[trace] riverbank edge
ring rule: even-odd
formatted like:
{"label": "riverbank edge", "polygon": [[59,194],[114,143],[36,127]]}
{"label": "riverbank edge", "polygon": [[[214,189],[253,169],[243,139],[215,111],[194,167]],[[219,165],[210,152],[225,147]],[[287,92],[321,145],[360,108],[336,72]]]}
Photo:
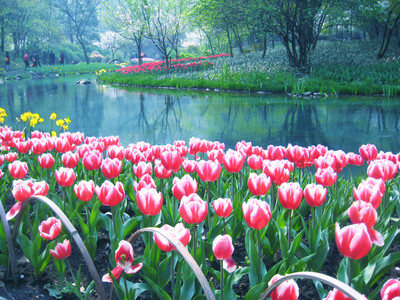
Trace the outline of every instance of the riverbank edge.
{"label": "riverbank edge", "polygon": [[[267,82],[259,84],[248,84],[231,81],[215,81],[202,79],[200,80],[191,80],[184,78],[157,79],[154,77],[151,78],[147,75],[135,75],[136,79],[143,78],[140,80],[136,80],[130,75],[124,75],[112,74],[112,80],[110,80],[110,74],[105,74],[96,79],[101,83],[120,87],[173,89],[178,90],[197,90],[217,92],[236,92],[256,94],[267,94],[284,95],[294,97],[313,99],[323,99],[328,97],[349,96],[369,96],[387,98],[396,98],[398,93],[400,93],[400,86],[387,85],[383,86],[371,85],[369,82],[356,84],[352,83],[348,83],[348,85],[342,84],[332,81],[318,81],[320,86],[324,86],[324,89],[314,87],[316,79],[309,78],[305,80],[312,80],[314,84],[308,83],[303,84],[300,90],[295,83],[283,82],[279,85],[270,86]],[[119,77],[122,80],[114,80]],[[391,92],[387,93],[388,89]]]}

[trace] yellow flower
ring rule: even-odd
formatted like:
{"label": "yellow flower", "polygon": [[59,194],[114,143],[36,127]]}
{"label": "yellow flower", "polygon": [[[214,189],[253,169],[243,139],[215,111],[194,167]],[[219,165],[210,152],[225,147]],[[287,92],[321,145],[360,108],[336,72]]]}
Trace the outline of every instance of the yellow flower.
{"label": "yellow flower", "polygon": [[4,117],[0,117],[0,123],[4,123],[5,120]]}
{"label": "yellow flower", "polygon": [[30,120],[30,125],[31,127],[35,127],[35,126],[38,122],[37,123],[37,119],[34,118]]}
{"label": "yellow flower", "polygon": [[65,118],[64,119],[65,123],[69,124],[70,122],[71,124],[71,121],[69,117]]}
{"label": "yellow flower", "polygon": [[26,114],[22,114],[21,117],[20,117],[23,122],[26,122],[27,120],[27,115]]}
{"label": "yellow flower", "polygon": [[51,131],[51,135],[52,137],[56,137],[57,135],[56,131]]}
{"label": "yellow flower", "polygon": [[50,117],[51,120],[55,120],[57,118],[57,114],[56,113],[52,113]]}
{"label": "yellow flower", "polygon": [[37,120],[41,117],[40,116],[38,113],[33,113],[32,115],[32,119],[33,118]]}
{"label": "yellow flower", "polygon": [[64,131],[68,130],[68,124],[63,125],[62,127]]}
{"label": "yellow flower", "polygon": [[39,118],[38,121],[38,123],[40,123],[44,122],[44,119],[43,118]]}
{"label": "yellow flower", "polygon": [[64,125],[65,121],[61,119],[60,119],[56,121],[56,125],[62,127]]}

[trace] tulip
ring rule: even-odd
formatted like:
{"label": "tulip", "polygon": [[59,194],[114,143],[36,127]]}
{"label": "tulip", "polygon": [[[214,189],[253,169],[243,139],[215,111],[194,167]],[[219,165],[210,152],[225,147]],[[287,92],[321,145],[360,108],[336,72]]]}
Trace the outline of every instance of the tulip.
{"label": "tulip", "polygon": [[141,190],[137,192],[136,197],[137,204],[141,212],[146,215],[150,215],[151,216],[156,215],[161,211],[163,202],[163,196],[161,192],[157,192],[155,189],[151,188],[150,189],[146,188],[142,188]]}
{"label": "tulip", "polygon": [[[274,300],[296,300],[299,296],[299,290],[298,286],[293,279],[291,279],[281,283],[281,284],[276,287],[270,295],[271,299]],[[268,287],[274,283],[282,277],[281,275],[277,274],[275,274],[268,283]]]}
{"label": "tulip", "polygon": [[22,207],[22,202],[17,202],[11,207],[10,211],[7,212],[6,216],[6,220],[8,221],[14,218],[20,211]]}
{"label": "tulip", "polygon": [[193,160],[190,160],[186,159],[182,161],[182,166],[183,170],[187,173],[194,173],[196,170],[197,166],[197,162]]}
{"label": "tulip", "polygon": [[102,204],[113,207],[117,205],[124,199],[125,195],[124,187],[123,186],[121,182],[117,182],[115,185],[109,181],[107,179],[101,186],[101,187],[96,186],[95,191],[96,194]]}
{"label": "tulip", "polygon": [[216,161],[221,164],[223,162],[223,158],[225,154],[223,150],[221,149],[212,149],[214,150],[207,151],[207,156],[209,160]]}
{"label": "tulip", "polygon": [[30,180],[24,181],[20,180],[16,180],[13,182],[13,186],[12,193],[15,199],[19,202],[23,202],[31,196],[33,192],[32,189],[33,184]]}
{"label": "tulip", "polygon": [[400,281],[396,279],[389,279],[383,286],[380,292],[380,297],[381,295],[382,300],[396,300],[400,299]]}
{"label": "tulip", "polygon": [[169,170],[166,169],[162,164],[160,160],[156,160],[155,163],[154,172],[157,178],[161,179],[165,179],[170,177],[172,175],[173,171]]}
{"label": "tulip", "polygon": [[172,188],[173,194],[179,201],[181,200],[183,196],[188,196],[193,193],[197,192],[198,185],[196,179],[192,178],[189,174],[185,174],[180,180],[177,176],[173,180],[173,184]]}
{"label": "tulip", "polygon": [[381,179],[385,182],[390,179],[394,178],[397,172],[397,165],[392,162],[393,161],[385,160],[374,160],[376,161],[372,161],[368,167],[367,172],[368,176],[377,179]]}
{"label": "tulip", "polygon": [[372,144],[366,144],[368,145],[363,145],[359,148],[359,152],[364,161],[368,161],[368,162],[376,159],[378,152],[376,146]]}
{"label": "tulip", "polygon": [[133,181],[133,187],[136,193],[142,189],[143,188],[152,188],[156,189],[156,185],[155,182],[150,175],[146,174],[141,179],[139,183],[138,183],[135,181]]}
{"label": "tulip", "polygon": [[228,235],[227,234],[223,235],[218,235],[214,240],[212,246],[213,252],[216,258],[220,260],[224,260],[229,258],[232,256],[234,249],[232,242],[232,238]]}
{"label": "tulip", "polygon": [[92,180],[86,181],[82,180],[77,184],[74,185],[74,190],[76,197],[82,201],[88,202],[93,197],[95,190],[94,183]]}
{"label": "tulip", "polygon": [[235,260],[231,258],[229,258],[224,260],[223,261],[223,270],[224,268],[227,272],[231,273],[235,271],[237,267],[236,264]]}
{"label": "tulip", "polygon": [[[167,224],[163,225],[160,229],[164,231],[174,237],[178,240],[185,246],[188,244],[191,238],[190,231],[189,229],[184,227],[183,223],[178,223],[173,227]],[[167,239],[162,236],[161,234],[155,233],[154,232],[154,237],[153,235],[154,240],[157,245],[162,251],[169,252],[175,250],[173,251],[177,250],[169,243]]]}
{"label": "tulip", "polygon": [[67,187],[71,186],[74,182],[76,177],[73,169],[61,167],[57,170],[55,170],[55,177],[58,184],[62,187]]}
{"label": "tulip", "polygon": [[367,226],[363,223],[357,224],[353,224],[345,227],[341,229],[337,222],[335,225],[335,238],[338,249],[341,254],[352,259],[360,259],[367,255],[371,248],[372,244],[369,233],[368,234]]}
{"label": "tulip", "polygon": [[168,170],[170,170],[174,172],[174,173],[178,172],[181,164],[181,156],[179,152],[175,150],[173,151],[166,151],[162,152],[160,157],[162,165]]}
{"label": "tulip", "polygon": [[199,177],[202,181],[211,182],[216,181],[219,177],[221,173],[221,165],[217,162],[200,160],[197,164],[196,169],[197,174],[198,173]]}
{"label": "tulip", "polygon": [[337,178],[337,173],[330,167],[329,167],[325,169],[317,169],[316,173],[315,174],[315,178],[317,183],[322,185],[326,187],[326,186],[330,186],[334,184],[336,182]]}
{"label": "tulip", "polygon": [[8,153],[4,155],[5,160],[10,163],[14,162],[17,158],[17,153],[13,152],[8,152]]}
{"label": "tulip", "polygon": [[94,150],[91,146],[87,144],[83,144],[83,145],[77,147],[77,152],[79,156],[79,158],[83,159],[83,158],[86,153],[91,151]]}
{"label": "tulip", "polygon": [[54,258],[59,259],[63,259],[70,256],[71,254],[71,245],[69,240],[66,239],[62,242],[64,243],[57,243],[57,244],[54,250],[52,249],[50,249],[50,253]]}
{"label": "tulip", "polygon": [[27,174],[29,170],[28,166],[27,166],[26,162],[23,162],[16,160],[7,166],[11,176],[16,179],[20,179],[24,178]]}
{"label": "tulip", "polygon": [[107,158],[102,162],[101,169],[101,170],[103,174],[107,179],[111,179],[115,178],[119,176],[122,169],[122,161],[116,158],[112,159],[111,158]]}
{"label": "tulip", "polygon": [[291,162],[297,164],[302,164],[306,159],[308,155],[308,152],[304,151],[306,149],[302,147],[297,145],[291,146],[293,145],[289,144],[285,152],[286,159]]}
{"label": "tulip", "polygon": [[267,225],[271,217],[271,214],[269,205],[267,202],[253,198],[250,198],[247,203],[243,201],[242,207],[243,213],[245,220],[249,227],[259,230]]}
{"label": "tulip", "polygon": [[31,147],[31,145],[30,141],[25,141],[23,142],[17,142],[15,145],[16,148],[18,152],[22,154],[23,153],[28,153]]}
{"label": "tulip", "polygon": [[348,211],[348,215],[350,219],[353,224],[362,223],[364,223],[368,228],[372,228],[375,224],[377,220],[378,216],[377,212],[370,203],[359,200],[353,203],[350,207]]}
{"label": "tulip", "polygon": [[[119,245],[115,253],[115,261],[117,266],[111,271],[115,279],[118,279],[123,271],[127,274],[133,274],[139,271],[142,267],[142,263],[133,266],[134,256],[134,251],[132,245],[128,242],[123,240],[119,242]],[[102,278],[102,282],[108,282],[112,283],[112,279],[109,274],[105,274]]]}
{"label": "tulip", "polygon": [[278,195],[279,201],[284,208],[289,209],[297,209],[300,204],[303,197],[303,191],[300,186],[301,185],[297,182],[291,182],[287,183],[283,183],[278,189]]}
{"label": "tulip", "polygon": [[62,224],[61,220],[54,218],[56,217],[51,217],[46,220],[47,221],[42,221],[38,228],[41,237],[45,239],[52,240],[56,238],[61,232],[62,228]]}
{"label": "tulip", "polygon": [[268,160],[283,160],[285,156],[286,150],[286,148],[281,146],[277,146],[269,145],[267,148],[267,156]]}
{"label": "tulip", "polygon": [[361,155],[358,155],[352,152],[348,152],[347,155],[347,160],[349,165],[362,166],[364,164],[364,160]]}
{"label": "tulip", "polygon": [[65,153],[72,150],[71,147],[70,143],[69,143],[68,139],[64,138],[56,138],[54,143],[54,147],[58,153]]}
{"label": "tulip", "polygon": [[42,139],[34,138],[32,139],[31,140],[31,147],[32,151],[35,155],[39,155],[47,151],[48,149],[47,143],[47,139]]}
{"label": "tulip", "polygon": [[322,300],[351,300],[353,299],[347,296],[339,290],[338,289],[334,289],[328,293],[327,297]]}
{"label": "tulip", "polygon": [[226,170],[230,173],[237,173],[241,170],[246,159],[245,155],[244,155],[240,152],[229,149],[223,158],[222,162]]}
{"label": "tulip", "polygon": [[4,155],[0,155],[0,167],[4,162],[5,158]]}
{"label": "tulip", "polygon": [[216,200],[214,200],[212,204],[216,214],[220,217],[226,218],[227,217],[232,213],[233,207],[231,199],[227,198],[220,198]]}
{"label": "tulip", "polygon": [[79,162],[79,154],[77,153],[73,153],[70,151],[69,151],[61,155],[61,160],[64,166],[64,167],[73,169],[74,168],[76,167]]}
{"label": "tulip", "polygon": [[82,162],[84,166],[87,170],[93,171],[94,170],[98,170],[101,166],[103,160],[102,158],[102,154],[97,150],[93,150],[85,153],[82,159]]}
{"label": "tulip", "polygon": [[182,218],[186,223],[193,224],[200,223],[205,220],[208,212],[208,207],[207,202],[202,200],[197,194],[194,193],[188,196],[183,196],[180,203],[179,212]]}
{"label": "tulip", "polygon": [[290,168],[294,165],[288,164],[284,161],[278,161],[280,160],[273,161],[265,160],[264,163],[263,171],[267,176],[271,178],[271,181],[277,185],[281,185],[283,183],[288,181],[290,177],[290,172],[291,172]]}
{"label": "tulip", "polygon": [[326,198],[327,193],[327,189],[323,186],[312,183],[306,186],[304,190],[304,197],[309,206],[314,207],[315,207],[319,206],[323,204]]}
{"label": "tulip", "polygon": [[51,169],[53,166],[55,161],[51,153],[45,153],[39,156],[38,157],[38,161],[40,166],[44,169]]}
{"label": "tulip", "polygon": [[384,193],[385,191],[385,185],[382,179],[376,180],[372,178],[368,178],[366,181],[362,180],[357,189],[354,186],[353,191],[353,195],[356,201],[357,200],[361,200],[372,204],[373,208],[376,209],[379,207]]}
{"label": "tulip", "polygon": [[263,158],[260,156],[253,154],[251,156],[247,158],[247,162],[249,166],[252,170],[261,170],[263,167]]}
{"label": "tulip", "polygon": [[147,174],[151,175],[152,171],[152,168],[151,163],[147,163],[142,161],[137,164],[138,165],[133,165],[132,170],[133,168],[133,172],[136,176],[136,177],[140,179],[141,178],[146,174]]}
{"label": "tulip", "polygon": [[271,179],[264,173],[260,173],[262,174],[258,175],[255,173],[251,173],[249,174],[248,183],[248,188],[251,193],[255,196],[264,196],[268,191],[271,185]]}
{"label": "tulip", "polygon": [[121,161],[122,161],[125,156],[125,151],[124,147],[115,145],[111,145],[107,150],[107,153],[110,158],[112,159],[116,158]]}

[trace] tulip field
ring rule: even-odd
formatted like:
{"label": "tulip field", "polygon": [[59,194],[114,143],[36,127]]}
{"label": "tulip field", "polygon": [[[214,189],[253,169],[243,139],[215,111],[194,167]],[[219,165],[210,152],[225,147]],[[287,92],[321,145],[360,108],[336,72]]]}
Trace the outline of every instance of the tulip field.
{"label": "tulip field", "polygon": [[[79,299],[105,299],[111,296],[120,299],[250,299],[271,297],[275,299],[400,299],[400,282],[397,278],[400,258],[400,223],[399,179],[400,155],[381,151],[374,145],[366,144],[348,153],[321,145],[270,145],[265,149],[246,141],[238,141],[234,149],[226,149],[223,143],[193,137],[187,141],[179,140],[167,145],[151,145],[143,141],[121,146],[118,136],[100,137],[86,137],[82,132],[68,132],[65,122],[59,124],[61,133],[35,131],[33,122],[20,131],[4,126],[0,127],[1,152],[0,157],[1,220],[0,231],[0,263],[5,271],[6,286],[18,285],[21,272],[15,256],[19,254],[29,265],[29,269],[37,279],[52,271],[57,279],[49,283],[51,290],[60,298],[68,293]],[[106,256],[101,265],[95,263],[100,251],[99,244],[101,235],[107,242]],[[2,121],[8,115],[0,109]],[[304,284],[304,278],[313,279]]]}

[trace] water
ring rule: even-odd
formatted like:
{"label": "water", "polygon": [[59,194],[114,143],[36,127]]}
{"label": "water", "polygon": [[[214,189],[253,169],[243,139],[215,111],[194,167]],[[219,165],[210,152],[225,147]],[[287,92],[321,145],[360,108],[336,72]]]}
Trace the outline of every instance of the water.
{"label": "water", "polygon": [[271,144],[285,146],[289,143],[305,146],[323,144],[331,149],[357,152],[361,144],[373,143],[382,151],[400,152],[399,126],[400,104],[398,100],[381,98],[331,98],[319,100],[295,99],[283,96],[199,91],[176,91],[168,89],[123,89],[95,83],[85,86],[75,84],[78,78],[66,78],[14,81],[0,85],[0,107],[5,108],[9,116],[5,123],[21,130],[21,123],[17,124],[16,118],[25,111],[38,112],[45,121],[36,128],[43,130],[56,129],[55,122],[48,119],[52,112],[57,113],[59,118],[69,117],[72,121],[69,131],[82,131],[87,136],[101,136],[118,135],[122,144],[126,146],[130,143],[145,141],[153,145],[170,143],[181,139],[187,141],[192,137],[224,142],[227,148],[233,148],[239,140],[251,141],[253,145],[265,147]]}

